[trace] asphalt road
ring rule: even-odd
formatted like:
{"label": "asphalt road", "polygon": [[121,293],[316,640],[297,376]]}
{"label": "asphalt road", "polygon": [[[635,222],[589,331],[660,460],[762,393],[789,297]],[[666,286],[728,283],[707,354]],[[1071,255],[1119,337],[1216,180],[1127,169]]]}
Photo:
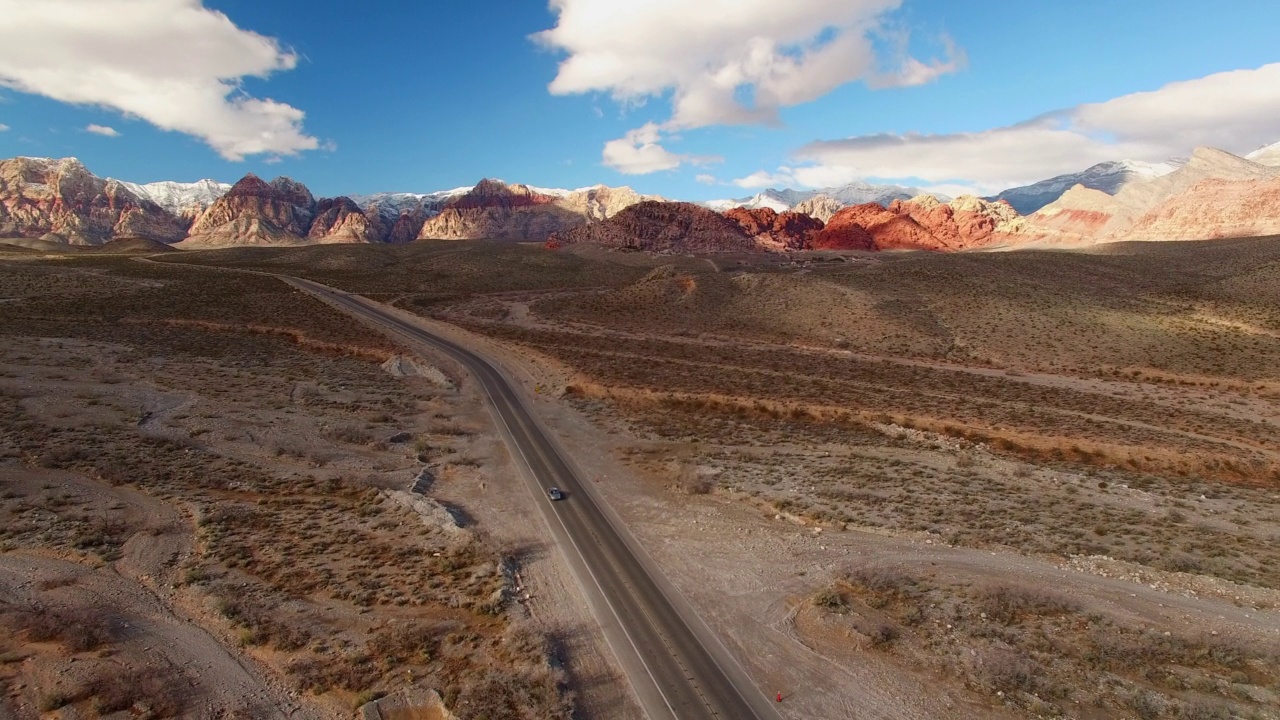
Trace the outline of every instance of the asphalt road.
{"label": "asphalt road", "polygon": [[[587,578],[580,578],[589,597],[602,598],[607,608],[592,605],[649,718],[744,720],[775,720],[779,717],[762,689],[753,687],[723,645],[718,642],[682,600],[673,600],[622,536],[526,408],[508,380],[485,358],[459,345],[401,320],[358,296],[349,295],[306,280],[290,279],[291,283],[385,329],[443,351],[467,368],[489,397],[494,414],[501,422],[514,456],[525,464],[525,477],[572,567],[587,569]],[[550,501],[545,491],[550,485],[563,489],[568,497],[558,502]]]}

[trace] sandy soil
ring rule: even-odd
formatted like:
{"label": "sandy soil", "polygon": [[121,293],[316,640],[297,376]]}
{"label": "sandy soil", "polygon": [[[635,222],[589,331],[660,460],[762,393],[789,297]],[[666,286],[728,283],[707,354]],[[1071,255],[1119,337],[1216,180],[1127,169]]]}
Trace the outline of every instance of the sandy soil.
{"label": "sandy soil", "polygon": [[93,607],[105,613],[117,639],[109,653],[65,654],[37,646],[10,681],[13,718],[40,718],[39,708],[52,693],[74,698],[96,675],[151,667],[173,672],[182,689],[188,717],[287,717],[300,710],[307,714],[321,715],[302,704],[251,659],[231,651],[182,608],[185,603],[174,587],[178,567],[189,555],[194,537],[190,519],[168,504],[128,488],[107,486],[76,474],[0,467],[0,485],[12,492],[33,492],[50,485],[88,507],[111,508],[117,519],[136,530],[122,546],[122,557],[112,564],[86,564],[82,558],[51,552],[13,550],[0,556],[0,595],[19,606]]}

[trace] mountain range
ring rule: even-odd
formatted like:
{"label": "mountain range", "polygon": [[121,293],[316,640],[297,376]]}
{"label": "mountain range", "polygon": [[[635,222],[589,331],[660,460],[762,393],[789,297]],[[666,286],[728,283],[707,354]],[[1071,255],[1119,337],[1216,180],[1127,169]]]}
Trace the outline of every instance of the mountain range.
{"label": "mountain range", "polygon": [[997,201],[1004,200],[1021,214],[1028,215],[1037,211],[1061,197],[1070,188],[1079,185],[1113,195],[1129,184],[1140,183],[1169,174],[1186,164],[1187,159],[1177,158],[1155,164],[1130,160],[1110,161],[1097,164],[1081,172],[1057,176],[1029,185],[1007,189],[989,199]]}
{"label": "mountain range", "polygon": [[[778,212],[785,212],[803,204],[822,205],[823,199],[832,201],[842,207],[867,203],[878,203],[886,206],[894,200],[907,200],[926,193],[919,188],[896,185],[880,185],[861,182],[854,182],[843,186],[814,190],[768,189],[749,197],[733,200],[728,199],[707,201],[704,206],[720,212],[735,208],[757,209],[768,208]],[[944,202],[951,199],[944,196],[937,196]]]}
{"label": "mountain range", "polygon": [[1154,164],[1131,161],[1109,162],[988,197],[939,198],[909,187],[860,183],[819,190],[770,189],[748,198],[694,204],[673,202],[624,187],[596,186],[571,190],[542,188],[487,179],[472,187],[428,193],[386,193],[317,199],[304,184],[282,177],[267,181],[250,174],[231,186],[210,180],[140,184],[96,177],[76,159],[16,158],[0,161],[0,237],[38,238],[65,244],[98,245],[114,239],[139,238],[186,248],[335,243],[396,243],[423,240],[489,239],[545,242],[554,247],[581,242],[664,251],[787,251],[809,249],[917,249],[949,251],[999,247],[1074,247],[1121,240],[1190,239],[1280,233],[1280,146],[1278,142],[1242,158],[1213,148],[1197,148],[1190,157]]}

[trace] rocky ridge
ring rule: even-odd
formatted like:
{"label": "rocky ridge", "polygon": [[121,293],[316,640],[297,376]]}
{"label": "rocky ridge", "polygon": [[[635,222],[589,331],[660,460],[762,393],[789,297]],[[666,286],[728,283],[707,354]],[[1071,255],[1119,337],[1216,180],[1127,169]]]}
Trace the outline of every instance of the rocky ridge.
{"label": "rocky ridge", "polygon": [[572,228],[552,235],[547,242],[551,247],[579,243],[588,243],[609,247],[659,252],[680,253],[756,252],[757,244],[738,223],[706,207],[692,203],[644,201],[625,208],[606,221]]}
{"label": "rocky ridge", "polygon": [[814,236],[823,229],[824,222],[805,214],[796,212],[785,212],[779,213],[769,208],[760,208],[752,210],[744,208],[735,208],[722,213],[726,218],[737,224],[742,232],[753,240],[757,249],[775,252],[809,249]]}
{"label": "rocky ridge", "polygon": [[136,184],[95,177],[77,159],[17,158],[0,161],[0,237],[39,238],[52,242],[95,245],[127,238],[192,247],[395,242],[446,239],[583,242],[675,252],[789,251],[807,249],[916,249],[946,252],[999,247],[1075,247],[1126,240],[1198,239],[1280,233],[1280,148],[1280,143],[1242,157],[1203,147],[1175,170],[1126,162],[1101,164],[1074,176],[1062,176],[1037,184],[1042,189],[1068,178],[1092,178],[1094,188],[1080,181],[1031,215],[1023,216],[1008,202],[965,196],[947,202],[927,195],[845,204],[888,187],[854,183],[833,194],[772,189],[723,212],[601,185],[575,190],[556,190],[484,179],[473,188],[425,194],[401,193],[316,199],[305,185],[284,177],[267,182],[250,174],[231,187],[214,182]]}
{"label": "rocky ridge", "polygon": [[120,181],[97,178],[76,158],[55,159],[19,157],[0,161],[0,237],[42,238],[56,242],[80,245],[98,245],[114,238],[142,238],[169,243],[181,239],[185,233],[183,224],[157,204],[136,194]]}
{"label": "rocky ridge", "polygon": [[1061,175],[1029,185],[1008,189],[988,199],[994,201],[1004,200],[1021,214],[1026,215],[1033,213],[1057,200],[1072,187],[1078,185],[1113,195],[1129,185],[1160,177],[1173,172],[1186,163],[1187,159],[1175,158],[1162,163],[1148,163],[1130,160],[1112,161],[1097,164],[1081,172]]}
{"label": "rocky ridge", "polygon": [[472,190],[447,201],[440,212],[423,223],[417,237],[424,240],[493,239],[524,241],[544,241],[551,235],[592,223],[607,220],[626,208],[644,200],[661,201],[653,196],[643,196],[627,187],[613,188],[601,185],[572,191],[549,191],[518,184],[509,185],[500,181],[486,179],[477,184]]}
{"label": "rocky ridge", "polygon": [[[1078,246],[1129,240],[1152,240],[1203,239],[1229,236],[1233,233],[1248,232],[1250,227],[1270,227],[1273,222],[1280,221],[1280,206],[1253,203],[1249,198],[1251,192],[1268,195],[1268,182],[1280,177],[1280,168],[1265,165],[1212,148],[1197,148],[1187,163],[1174,172],[1141,182],[1129,183],[1113,196],[1083,187],[1074,187],[1057,200],[1028,217],[1021,233],[1021,242],[1041,245]],[[1180,203],[1199,209],[1198,213],[1175,211],[1173,207]],[[1246,207],[1257,215],[1247,223],[1241,216]]]}
{"label": "rocky ridge", "polygon": [[813,249],[844,250],[909,250],[958,251],[976,249],[1017,242],[1025,222],[1008,203],[990,201],[971,196],[963,196],[944,204],[931,195],[922,195],[907,201],[895,200],[887,207],[874,203],[866,203],[845,208],[836,213],[812,241]]}

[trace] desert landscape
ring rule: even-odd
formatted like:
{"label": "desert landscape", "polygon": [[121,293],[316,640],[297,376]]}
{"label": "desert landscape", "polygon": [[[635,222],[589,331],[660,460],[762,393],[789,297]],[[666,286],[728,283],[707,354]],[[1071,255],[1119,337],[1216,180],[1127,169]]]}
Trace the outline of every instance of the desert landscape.
{"label": "desert landscape", "polygon": [[[139,675],[129,702],[161,716],[200,704],[239,712],[343,714],[374,697],[431,689],[457,717],[485,717],[479,699],[531,709],[526,716],[638,717],[609,652],[581,602],[542,530],[518,519],[529,502],[470,379],[446,358],[406,348],[263,273],[303,277],[364,296],[471,345],[508,368],[545,422],[669,578],[767,693],[785,691],[784,717],[1111,717],[1276,717],[1280,620],[1280,467],[1274,367],[1280,328],[1273,282],[1280,241],[1261,239],[1107,246],[1090,253],[716,255],[700,257],[482,242],[122,254],[10,252],[5,256],[6,410],[5,577],[12,596],[5,667],[10,709],[113,707],[95,673],[122,666]],[[142,649],[177,629],[200,637],[160,663]],[[177,699],[162,697],[177,677],[193,685]]]}
{"label": "desert landscape", "polygon": [[1280,3],[1011,3],[993,13],[939,0],[794,0],[788,3],[562,0],[483,7],[468,3],[200,0],[0,0],[0,720],[1280,720],[1280,64],[1273,55]]}

